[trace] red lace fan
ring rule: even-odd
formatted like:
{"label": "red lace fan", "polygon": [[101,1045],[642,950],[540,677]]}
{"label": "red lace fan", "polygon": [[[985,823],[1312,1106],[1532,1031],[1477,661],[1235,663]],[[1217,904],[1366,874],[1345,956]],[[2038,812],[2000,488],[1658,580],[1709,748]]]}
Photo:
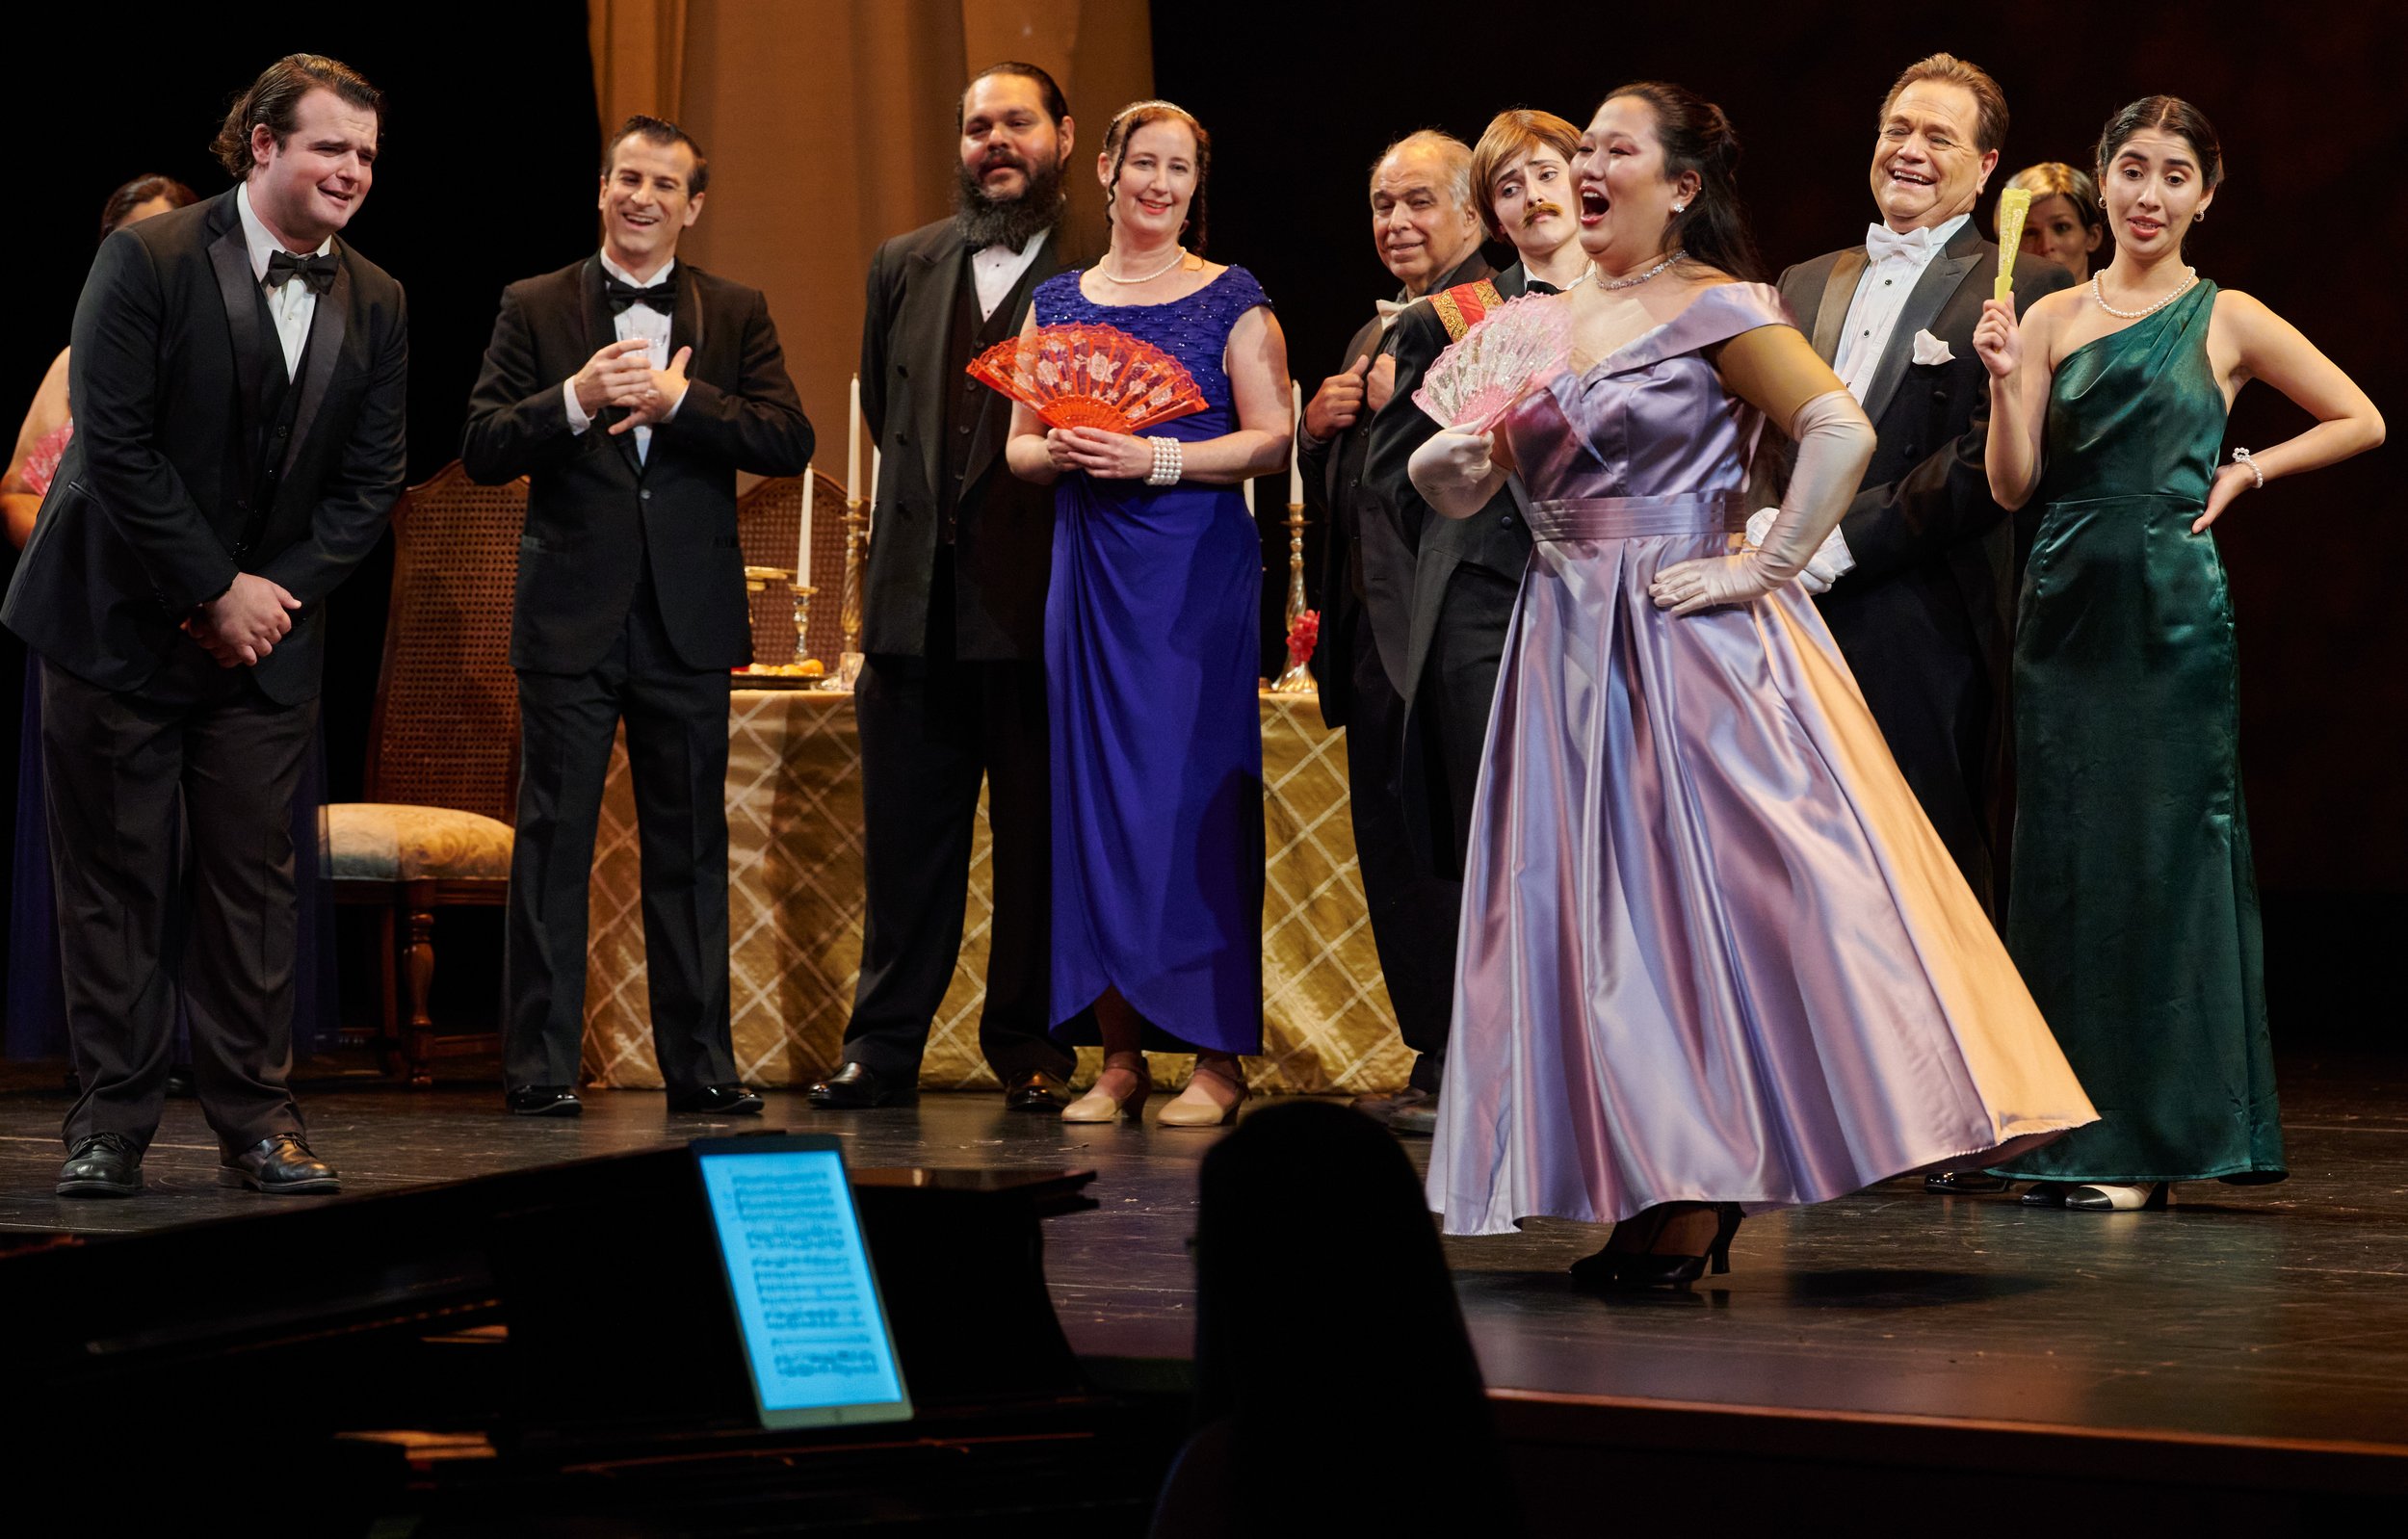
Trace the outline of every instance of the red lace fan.
{"label": "red lace fan", "polygon": [[1170,353],[1107,325],[1079,324],[1042,326],[1030,335],[999,344],[973,359],[966,372],[982,382],[1035,409],[1042,420],[1056,428],[1089,427],[1132,434],[1161,423],[1205,409],[1207,404],[1188,370]]}

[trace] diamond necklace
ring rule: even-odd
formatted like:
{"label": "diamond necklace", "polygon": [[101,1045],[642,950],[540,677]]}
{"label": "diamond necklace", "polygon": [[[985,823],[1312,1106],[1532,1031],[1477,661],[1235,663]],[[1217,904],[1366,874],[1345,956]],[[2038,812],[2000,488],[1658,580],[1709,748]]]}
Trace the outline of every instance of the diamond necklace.
{"label": "diamond necklace", "polygon": [[1686,257],[1686,249],[1677,249],[1648,271],[1634,276],[1609,280],[1604,274],[1603,270],[1592,265],[1590,271],[1591,279],[1600,290],[1610,291],[1625,289],[1642,284],[1671,268]]}
{"label": "diamond necklace", "polygon": [[1108,271],[1099,264],[1096,271],[1109,281],[1120,284],[1135,286],[1148,282],[1167,273],[1184,261],[1189,254],[1183,245],[1176,248],[1170,261],[1141,277],[1124,277]]}
{"label": "diamond necklace", "polygon": [[2185,281],[2160,299],[2141,309],[2129,311],[2115,308],[2105,300],[2102,282],[2103,271],[2092,274],[2094,298],[2102,309],[2111,316],[2127,320],[2137,320],[2155,313],[2181,297],[2198,281],[2195,268],[2186,268],[2186,275]]}

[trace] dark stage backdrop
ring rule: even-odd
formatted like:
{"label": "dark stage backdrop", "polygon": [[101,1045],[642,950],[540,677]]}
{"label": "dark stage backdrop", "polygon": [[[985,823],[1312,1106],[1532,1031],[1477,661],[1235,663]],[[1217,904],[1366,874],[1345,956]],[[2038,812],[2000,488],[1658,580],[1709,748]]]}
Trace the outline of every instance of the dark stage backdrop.
{"label": "dark stage backdrop", "polygon": [[[355,65],[387,93],[390,108],[373,193],[345,236],[406,285],[411,309],[410,481],[423,480],[457,455],[461,419],[504,282],[569,262],[594,240],[594,172],[600,146],[582,0],[515,0],[507,6],[439,0],[396,12],[289,15],[282,21],[181,8],[74,7],[52,11],[39,55],[22,54],[10,94],[22,122],[43,124],[39,167],[29,166],[18,195],[18,253],[9,267],[21,297],[0,337],[0,407],[10,438],[45,368],[65,342],[106,196],[123,180],[152,170],[179,177],[206,197],[231,185],[207,149],[229,100],[268,63],[287,51],[324,51]],[[357,799],[392,566],[389,538],[329,602],[331,642],[324,705],[331,796]],[[23,648],[0,632],[0,808],[13,809]],[[13,838],[13,818],[0,814],[0,838]]]}
{"label": "dark stage backdrop", "polygon": [[[2394,5],[2098,5],[1488,7],[1459,4],[1327,7],[1238,0],[1154,6],[1156,82],[1214,130],[1212,254],[1252,268],[1275,302],[1307,391],[1339,364],[1338,350],[1392,284],[1374,257],[1364,188],[1381,146],[1415,127],[1439,126],[1472,142],[1497,109],[1529,104],[1584,122],[1606,90],[1630,79],[1670,77],[1722,103],[1747,144],[1741,184],[1774,269],[1858,241],[1873,211],[1867,180],[1878,103],[1902,65],[1943,47],[1981,64],[2004,85],[2014,116],[1999,176],[2044,158],[2087,165],[2104,119],[2125,101],[2159,91],[2192,98],[2214,119],[2226,146],[2229,180],[2187,248],[2202,274],[2257,296],[2298,326],[2367,388],[2397,432],[2408,431],[2408,311],[2400,272],[2408,245],[2408,206],[2395,190],[2408,151],[2408,98],[2397,78],[2408,50],[2408,13]],[[2399,800],[2408,733],[2408,606],[2400,602],[2402,442],[2243,500],[2218,527],[2239,623],[2246,787],[2263,884],[2291,895],[2294,924],[2398,904],[2408,888],[2408,823]],[[2295,432],[2307,419],[2260,384],[2236,405],[2230,442],[2256,447]],[[1284,587],[1283,538],[1276,540],[1267,583]]]}

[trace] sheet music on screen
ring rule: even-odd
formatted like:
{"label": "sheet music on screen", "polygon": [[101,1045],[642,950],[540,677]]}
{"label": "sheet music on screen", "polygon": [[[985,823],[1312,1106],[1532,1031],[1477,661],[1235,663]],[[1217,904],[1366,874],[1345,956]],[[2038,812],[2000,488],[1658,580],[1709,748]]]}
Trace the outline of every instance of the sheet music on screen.
{"label": "sheet music on screen", "polygon": [[809,1421],[898,1420],[910,1410],[839,1152],[830,1148],[703,1153],[699,1161],[759,1404],[766,1422],[778,1413],[837,1412]]}

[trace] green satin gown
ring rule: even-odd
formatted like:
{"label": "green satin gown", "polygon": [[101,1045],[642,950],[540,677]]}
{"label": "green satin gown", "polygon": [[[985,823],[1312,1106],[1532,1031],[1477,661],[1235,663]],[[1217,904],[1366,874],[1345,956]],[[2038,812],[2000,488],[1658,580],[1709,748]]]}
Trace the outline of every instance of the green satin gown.
{"label": "green satin gown", "polygon": [[2212,534],[2190,534],[2214,474],[2228,409],[2206,346],[2216,286],[2205,280],[2162,311],[2072,352],[2055,374],[2048,410],[2040,516],[2023,586],[2013,668],[2017,791],[2007,948],[2102,1118],[1999,1169],[1999,1175],[2055,1181],[2279,1180],[2286,1173],[2263,986],[2261,926],[2238,759],[2237,652],[2228,586]]}

